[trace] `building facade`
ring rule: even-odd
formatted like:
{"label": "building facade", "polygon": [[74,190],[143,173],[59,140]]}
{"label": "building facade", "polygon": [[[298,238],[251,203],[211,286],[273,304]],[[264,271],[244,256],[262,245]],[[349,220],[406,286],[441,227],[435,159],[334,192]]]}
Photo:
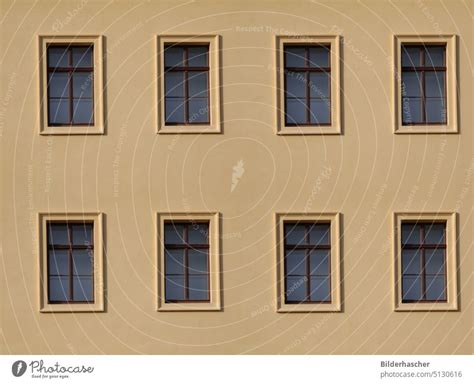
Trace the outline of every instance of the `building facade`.
{"label": "building facade", "polygon": [[326,2],[297,1],[177,2],[83,0],[68,2],[1,1],[1,97],[0,101],[1,179],[1,354],[467,354],[473,353],[472,262],[473,97],[472,1]]}

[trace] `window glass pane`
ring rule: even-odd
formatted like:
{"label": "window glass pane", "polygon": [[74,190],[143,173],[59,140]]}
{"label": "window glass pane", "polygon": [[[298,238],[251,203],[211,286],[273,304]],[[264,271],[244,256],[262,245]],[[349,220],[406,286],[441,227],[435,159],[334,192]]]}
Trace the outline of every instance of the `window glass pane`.
{"label": "window glass pane", "polygon": [[285,238],[286,244],[291,245],[300,245],[305,244],[305,236],[306,230],[304,225],[298,224],[286,224],[285,227]]}
{"label": "window glass pane", "polygon": [[92,119],[93,115],[93,104],[92,100],[86,100],[74,100],[73,103],[73,122],[77,124],[91,124],[93,123]]}
{"label": "window glass pane", "polygon": [[426,99],[426,105],[425,103],[426,113],[426,119],[427,123],[446,123],[446,114],[445,103],[444,99]]}
{"label": "window glass pane", "polygon": [[425,72],[425,89],[426,97],[436,97],[441,98],[445,96],[445,72]]}
{"label": "window glass pane", "polygon": [[197,96],[202,97],[207,97],[208,87],[208,72],[189,72],[188,77],[188,87],[189,97],[193,97]]}
{"label": "window glass pane", "polygon": [[175,97],[184,97],[185,92],[184,91],[184,72],[167,72],[165,75],[165,98],[170,96]]}
{"label": "window glass pane", "polygon": [[92,47],[74,47],[72,48],[72,52],[73,66],[76,67],[93,67],[93,60]]}
{"label": "window glass pane", "polygon": [[411,67],[414,66],[421,66],[420,48],[407,45],[402,45],[402,66],[407,66]]}
{"label": "window glass pane", "polygon": [[307,294],[306,285],[309,283],[304,275],[303,277],[286,277],[286,285],[285,289],[286,295],[286,302],[294,301],[299,302],[306,300]]}
{"label": "window glass pane", "polygon": [[311,102],[311,124],[330,124],[330,104],[328,99],[318,100],[313,99]]}
{"label": "window glass pane", "polygon": [[307,86],[305,74],[293,72],[286,73],[286,97],[306,97]]}
{"label": "window glass pane", "polygon": [[193,244],[207,244],[208,242],[208,235],[209,229],[208,224],[204,223],[195,223],[188,225],[188,243]]}
{"label": "window glass pane", "polygon": [[165,275],[176,274],[184,274],[184,250],[173,250],[169,249],[165,251]]}
{"label": "window glass pane", "polygon": [[418,72],[403,72],[402,75],[402,95],[410,97],[421,97],[421,78]]}
{"label": "window glass pane", "polygon": [[208,98],[204,99],[198,98],[200,99],[189,99],[189,123],[202,123],[208,121],[208,112],[209,114],[208,105]]}
{"label": "window glass pane", "polygon": [[421,109],[421,99],[415,98],[411,98],[405,97],[407,98],[403,98],[403,124],[410,124],[422,122]]}
{"label": "window glass pane", "polygon": [[49,47],[48,50],[48,66],[51,67],[68,67],[68,52],[67,48],[59,47]]}
{"label": "window glass pane", "polygon": [[305,52],[305,48],[301,47],[286,47],[285,50],[285,67],[305,67],[306,65]]}
{"label": "window glass pane", "polygon": [[49,275],[68,275],[69,271],[69,259],[67,250],[49,250],[49,272],[48,270]]}
{"label": "window glass pane", "polygon": [[414,245],[420,244],[420,226],[415,224],[402,224],[402,231],[401,236],[403,245],[404,244],[416,244]]}
{"label": "window glass pane", "polygon": [[446,288],[445,277],[443,276],[432,277],[426,276],[426,300],[446,300]]}
{"label": "window glass pane", "polygon": [[286,263],[286,275],[306,275],[306,267],[305,250],[297,250],[295,251],[287,251],[285,259]]}
{"label": "window glass pane", "polygon": [[418,276],[404,276],[402,280],[402,300],[406,301],[409,300],[421,300],[421,278]]}
{"label": "window glass pane", "polygon": [[435,250],[427,249],[425,252],[425,261],[426,265],[425,270],[427,274],[441,275],[445,273],[445,251],[442,249]]}
{"label": "window glass pane", "polygon": [[189,274],[206,273],[208,272],[208,267],[207,263],[208,259],[208,250],[188,250],[188,260]]}
{"label": "window glass pane", "polygon": [[79,97],[92,98],[92,90],[93,76],[92,72],[90,73],[75,73],[71,76],[73,76],[73,97]]}
{"label": "window glass pane", "polygon": [[184,114],[185,112],[185,106],[183,98],[178,98],[176,99],[166,99],[165,105],[166,113],[166,123],[185,123],[185,118]]}
{"label": "window glass pane", "polygon": [[92,277],[73,277],[73,290],[74,294],[73,301],[93,301],[93,282]]}
{"label": "window glass pane", "polygon": [[311,73],[310,78],[311,83],[310,84],[310,94],[312,98],[329,98],[329,96],[330,74],[326,73]]}
{"label": "window glass pane", "polygon": [[73,250],[73,271],[74,275],[92,275],[93,271],[93,252],[90,250],[79,250],[75,249],[77,250]]}
{"label": "window glass pane", "polygon": [[313,275],[329,275],[330,271],[329,270],[329,263],[330,251],[326,250],[317,250],[315,251],[311,251],[310,258],[310,265],[311,269],[310,274]]}
{"label": "window glass pane", "polygon": [[189,47],[188,50],[188,66],[193,67],[207,67],[208,65],[208,58],[207,60],[208,52],[208,47],[202,46],[198,46],[194,47]]}
{"label": "window glass pane", "polygon": [[417,275],[421,273],[421,263],[419,250],[405,249],[402,252],[402,274],[413,274]]}
{"label": "window glass pane", "polygon": [[69,100],[49,100],[49,121],[53,124],[69,124]]}
{"label": "window glass pane", "polygon": [[168,244],[183,244],[184,242],[184,226],[181,224],[171,223],[167,223],[164,227],[164,231],[165,243]]}
{"label": "window glass pane", "polygon": [[208,300],[208,279],[207,275],[189,275],[189,300]]}
{"label": "window glass pane", "polygon": [[49,302],[62,301],[68,301],[69,293],[69,281],[67,277],[63,277],[49,276]]}
{"label": "window glass pane", "polygon": [[323,68],[329,67],[330,57],[330,50],[326,47],[311,47],[309,48],[310,52],[309,54],[310,66],[313,67],[325,67]]}
{"label": "window glass pane", "polygon": [[93,224],[89,223],[85,223],[83,224],[76,224],[72,225],[72,239],[74,245],[89,245],[93,244]]}
{"label": "window glass pane", "polygon": [[428,66],[441,67],[445,66],[445,62],[444,58],[445,54],[445,47],[443,46],[428,46],[427,48],[426,46],[425,61],[425,65]]}
{"label": "window glass pane", "polygon": [[286,99],[286,118],[287,124],[297,124],[306,123],[306,117],[307,109],[305,100],[301,99]]}
{"label": "window glass pane", "polygon": [[330,283],[328,277],[311,277],[311,285],[310,290],[311,288],[310,301],[330,301]]}
{"label": "window glass pane", "polygon": [[49,224],[48,227],[48,238],[49,244],[62,245],[67,245],[69,241],[68,240],[68,229],[66,224]]}
{"label": "window glass pane", "polygon": [[173,47],[169,47],[165,48],[164,56],[165,64],[166,67],[172,67],[174,66],[179,67],[183,67],[184,65],[183,61],[184,59],[184,49],[181,47],[175,46]]}
{"label": "window glass pane", "polygon": [[443,244],[445,243],[445,224],[443,223],[433,223],[435,224],[425,226],[425,243],[428,244],[434,245]]}
{"label": "window glass pane", "polygon": [[165,300],[184,300],[185,296],[184,295],[184,276],[169,276],[165,278]]}
{"label": "window glass pane", "polygon": [[316,224],[312,226],[311,225],[310,234],[310,244],[314,245],[318,245],[322,244],[325,245],[329,245],[330,243],[330,225],[328,224]]}
{"label": "window glass pane", "polygon": [[69,97],[69,75],[66,73],[56,72],[49,74],[49,81],[48,85],[49,97]]}

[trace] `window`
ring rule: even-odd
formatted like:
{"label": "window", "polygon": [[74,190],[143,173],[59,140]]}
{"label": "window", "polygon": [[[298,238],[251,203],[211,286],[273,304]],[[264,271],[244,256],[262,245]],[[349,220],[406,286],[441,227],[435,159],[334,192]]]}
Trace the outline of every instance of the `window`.
{"label": "window", "polygon": [[100,37],[52,37],[40,36],[41,78],[40,84],[42,105],[40,118],[41,125],[40,134],[95,134],[104,132],[103,118],[102,55],[102,45]]}
{"label": "window", "polygon": [[293,311],[298,312],[337,311],[341,309],[340,299],[339,244],[339,214],[277,214],[277,236],[279,240],[277,262],[279,288],[278,311],[283,312]]}
{"label": "window", "polygon": [[220,271],[219,248],[219,223],[218,214],[193,214],[178,213],[174,214],[158,214],[158,311],[209,310],[220,310]]}
{"label": "window", "polygon": [[159,108],[158,133],[217,133],[221,132],[220,113],[219,53],[218,36],[158,36],[158,84],[158,102]]}
{"label": "window", "polygon": [[397,68],[395,76],[396,85],[394,88],[397,96],[395,133],[457,133],[456,61],[455,46],[455,36],[395,36],[395,67]]}
{"label": "window", "polygon": [[41,236],[43,243],[41,261],[42,270],[41,277],[43,296],[41,302],[41,311],[45,312],[80,311],[103,311],[102,251],[101,216],[96,214],[76,214],[60,215],[40,214],[40,221],[42,232]]}
{"label": "window", "polygon": [[399,230],[397,236],[398,251],[396,271],[400,277],[397,281],[397,294],[396,309],[400,310],[439,309],[456,309],[456,289],[455,276],[456,272],[455,241],[455,219],[453,214],[396,214],[395,225]]}
{"label": "window", "polygon": [[277,40],[278,53],[277,58],[277,88],[279,93],[278,102],[278,134],[341,134],[340,110],[339,38],[333,36],[325,37],[291,37],[279,36]]}

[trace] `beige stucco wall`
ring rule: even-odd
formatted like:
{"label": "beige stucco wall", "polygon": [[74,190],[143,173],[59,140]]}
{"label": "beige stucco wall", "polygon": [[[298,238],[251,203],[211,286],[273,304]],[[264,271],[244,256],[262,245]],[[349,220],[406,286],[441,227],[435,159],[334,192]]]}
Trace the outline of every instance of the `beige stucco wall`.
{"label": "beige stucco wall", "polygon": [[[308,1],[109,1],[38,2],[1,0],[1,95],[0,99],[1,181],[1,294],[0,353],[109,353],[186,353],[195,354],[250,353],[370,354],[413,353],[471,354],[473,317],[472,188],[474,165],[472,154],[472,129],[473,7],[471,1],[365,1],[312,2]],[[338,34],[344,38],[342,76],[343,136],[276,136],[274,43],[277,34],[319,35]],[[38,34],[99,34],[105,36],[106,60],[105,68],[107,133],[99,136],[39,136]],[[106,313],[39,314],[38,212],[104,212],[106,229]],[[343,313],[276,313],[274,212],[304,212],[342,212]],[[223,312],[162,313],[156,311],[155,272],[155,212],[221,212],[222,221]],[[392,53],[393,34],[441,34],[458,34],[459,107],[460,135],[397,135],[393,134]],[[155,102],[156,34],[185,34],[220,34],[221,40],[223,133],[210,135],[157,135]],[[458,212],[460,312],[393,312],[392,214],[399,211]],[[242,159],[245,171],[236,188],[231,193],[232,168]]]}

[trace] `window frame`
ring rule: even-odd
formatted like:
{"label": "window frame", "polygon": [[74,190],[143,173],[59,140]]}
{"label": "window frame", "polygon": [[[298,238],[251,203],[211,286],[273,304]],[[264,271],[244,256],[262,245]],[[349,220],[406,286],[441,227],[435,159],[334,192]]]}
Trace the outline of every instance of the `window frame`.
{"label": "window frame", "polygon": [[[220,217],[219,213],[171,213],[157,212],[156,217],[156,263],[157,311],[219,311],[222,309],[221,304],[221,280],[220,257]],[[191,223],[205,222],[209,222],[208,249],[208,267],[209,301],[167,301],[165,295],[165,250],[164,233],[165,223],[170,222],[177,222]]]}
{"label": "window frame", "polygon": [[[281,35],[276,37],[275,47],[276,57],[276,87],[277,91],[276,106],[276,131],[277,135],[337,135],[342,134],[341,95],[341,76],[340,55],[341,49],[340,36],[336,35],[306,36],[285,36]],[[329,60],[330,62],[330,71],[328,72],[330,76],[329,98],[330,110],[330,124],[287,124],[286,119],[286,100],[285,93],[286,87],[285,47],[289,46],[329,46],[330,52]]]}
{"label": "window frame", "polygon": [[[424,134],[447,133],[459,133],[458,124],[457,73],[456,35],[394,35],[393,40],[394,75],[393,80],[394,114],[394,133],[399,134]],[[402,64],[402,45],[413,45],[415,46],[424,45],[428,46],[445,45],[445,91],[446,123],[414,123],[403,125],[403,118]]]}
{"label": "window frame", "polygon": [[[157,48],[156,58],[157,78],[157,93],[155,105],[157,109],[157,134],[173,134],[182,133],[187,134],[218,133],[222,133],[221,122],[221,105],[220,96],[221,92],[220,75],[220,39],[219,35],[158,35],[156,44]],[[208,55],[208,122],[190,123],[185,124],[177,123],[166,123],[165,106],[165,75],[164,77],[165,65],[164,61],[165,53],[165,47],[170,46],[200,46],[205,45],[209,46]]]}
{"label": "window frame", "polygon": [[[105,132],[103,95],[104,91],[103,82],[103,37],[99,35],[62,36],[39,35],[39,61],[40,65],[39,78],[40,100],[40,124],[39,133],[42,135],[75,135],[104,134]],[[62,124],[50,123],[48,107],[49,103],[49,98],[48,75],[49,71],[48,62],[48,47],[53,45],[62,46],[79,46],[89,45],[93,47],[93,88],[92,92],[93,110],[93,124]]]}
{"label": "window frame", "polygon": [[[40,287],[40,298],[39,302],[40,312],[100,312],[104,311],[104,267],[103,254],[104,250],[103,229],[103,213],[39,213],[39,255]],[[94,250],[93,273],[93,290],[94,301],[88,302],[50,302],[49,299],[48,248],[49,244],[48,239],[48,224],[53,222],[62,223],[79,223],[88,222],[93,223],[93,238]]]}
{"label": "window frame", "polygon": [[[276,278],[276,309],[278,313],[299,312],[342,312],[341,285],[341,224],[340,213],[276,213],[274,218],[275,222]],[[330,225],[330,256],[329,265],[330,271],[329,275],[330,279],[330,302],[312,302],[292,303],[286,302],[285,281],[286,283],[285,266],[285,236],[284,227],[286,223],[297,223],[324,223]]]}
{"label": "window frame", "polygon": [[[394,311],[454,311],[458,310],[457,271],[457,234],[456,213],[394,213],[393,218],[393,285]],[[437,222],[446,224],[445,235],[445,245],[446,295],[446,300],[428,301],[403,301],[402,290],[402,250],[401,233],[402,223],[413,223],[417,222],[422,223],[435,223]]]}

